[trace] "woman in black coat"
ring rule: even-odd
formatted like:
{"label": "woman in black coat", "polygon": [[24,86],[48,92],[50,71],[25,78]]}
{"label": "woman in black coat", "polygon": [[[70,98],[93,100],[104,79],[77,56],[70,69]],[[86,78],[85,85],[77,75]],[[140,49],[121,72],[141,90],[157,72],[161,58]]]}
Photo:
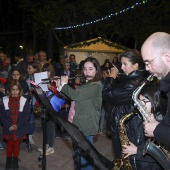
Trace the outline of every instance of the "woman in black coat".
{"label": "woman in black coat", "polygon": [[[115,163],[119,163],[121,158],[122,150],[119,135],[119,120],[125,115],[134,111],[134,103],[132,99],[132,95],[134,90],[144,81],[148,73],[144,70],[142,70],[144,65],[140,53],[136,50],[129,50],[120,56],[121,61],[122,65],[121,68],[124,72],[125,74],[124,75],[120,74],[118,74],[118,70],[114,65],[112,66],[110,74],[108,79],[107,77],[107,82],[104,88],[103,93],[103,98],[111,107],[110,111],[111,123],[112,138],[113,148],[115,156]],[[129,120],[126,124],[126,128],[128,130],[131,125]]]}

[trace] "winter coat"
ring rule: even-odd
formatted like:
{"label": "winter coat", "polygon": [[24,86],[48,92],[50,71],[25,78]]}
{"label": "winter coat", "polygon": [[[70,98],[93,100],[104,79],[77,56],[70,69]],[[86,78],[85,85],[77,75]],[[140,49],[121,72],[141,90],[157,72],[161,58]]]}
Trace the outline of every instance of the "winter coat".
{"label": "winter coat", "polygon": [[76,90],[72,89],[69,85],[65,84],[62,89],[61,92],[62,93],[71,99],[75,101],[75,115],[73,119],[73,124],[74,124],[79,127],[81,131],[85,134],[85,136],[95,135],[98,133],[99,127],[99,123],[101,111],[102,99],[102,85],[100,81],[96,81],[98,82],[89,82],[80,86],[77,87]]}
{"label": "winter coat", "polygon": [[136,70],[138,71],[133,71],[133,72],[126,76],[124,76],[124,75],[117,80],[110,77],[106,79],[108,79],[108,81],[105,86],[103,90],[103,98],[109,105],[110,103],[111,111],[110,109],[111,115],[111,131],[117,133],[118,131],[119,120],[126,114],[130,113],[134,111],[134,103],[132,99],[132,95],[135,89],[145,80],[146,76],[146,71],[142,71]]}
{"label": "winter coat", "polygon": [[154,131],[154,135],[155,139],[161,143],[162,144],[168,147],[170,147],[170,72],[161,80],[160,85],[160,90],[166,93],[168,100],[167,113],[164,120],[160,123],[157,126]]}
{"label": "winter coat", "polygon": [[[17,124],[17,134],[16,134],[18,138],[20,138],[29,133],[29,121],[31,109],[31,107],[26,98],[22,96],[21,96],[20,100],[20,104],[19,113]],[[3,133],[4,135],[9,134],[13,134],[13,131],[9,131],[9,128],[13,125],[10,116],[10,108],[8,106],[9,98],[10,97],[6,96],[4,97],[3,98],[3,103],[0,108],[0,119],[3,126]]]}

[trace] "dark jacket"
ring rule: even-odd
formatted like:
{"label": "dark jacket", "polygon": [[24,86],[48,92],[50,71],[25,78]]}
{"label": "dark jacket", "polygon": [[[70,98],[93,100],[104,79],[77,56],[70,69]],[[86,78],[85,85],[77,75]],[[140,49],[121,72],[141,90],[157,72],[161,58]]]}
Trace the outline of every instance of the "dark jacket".
{"label": "dark jacket", "polygon": [[146,71],[142,71],[136,70],[138,71],[135,71],[126,76],[124,76],[124,75],[117,80],[109,77],[108,79],[108,83],[105,86],[103,92],[103,98],[105,101],[111,105],[111,122],[112,132],[114,132],[118,130],[118,125],[119,121],[124,115],[134,111],[134,103],[132,99],[132,95],[134,90],[145,80],[146,75]]}
{"label": "dark jacket", "polygon": [[[20,106],[18,119],[17,124],[17,137],[20,138],[29,133],[29,120],[30,116],[31,108],[30,104],[26,101],[28,100],[22,96],[21,95],[20,102]],[[3,96],[3,103],[0,108],[0,119],[3,126],[3,134],[13,134],[13,131],[9,131],[9,128],[13,125],[10,116],[10,108],[8,108],[8,105],[9,97],[5,96],[4,98]]]}
{"label": "dark jacket", "polygon": [[164,120],[160,123],[157,126],[154,131],[154,136],[156,140],[162,144],[163,144],[168,147],[170,147],[170,72],[161,80],[160,85],[160,90],[166,93],[168,99],[167,112],[167,113]]}

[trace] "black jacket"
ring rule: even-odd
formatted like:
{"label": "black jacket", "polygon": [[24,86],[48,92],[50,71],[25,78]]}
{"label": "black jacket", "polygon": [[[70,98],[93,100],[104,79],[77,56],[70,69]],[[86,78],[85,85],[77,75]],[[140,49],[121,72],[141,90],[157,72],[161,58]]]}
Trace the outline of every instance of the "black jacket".
{"label": "black jacket", "polygon": [[168,100],[167,111],[167,113],[163,121],[157,125],[157,126],[154,131],[154,136],[156,140],[162,144],[163,144],[168,147],[170,147],[170,72],[161,80],[160,87],[161,91],[165,92],[167,96]]}
{"label": "black jacket", "polygon": [[118,125],[119,121],[124,115],[134,111],[134,103],[132,99],[132,95],[134,90],[145,80],[146,76],[146,71],[142,71],[136,70],[138,71],[135,71],[126,76],[126,74],[124,77],[124,75],[117,79],[110,78],[106,78],[108,79],[108,81],[105,86],[103,92],[103,99],[108,103],[111,105],[111,128],[112,132],[117,132],[118,130]]}
{"label": "black jacket", "polygon": [[[135,89],[144,82],[147,76],[147,72],[145,71],[139,71],[139,70],[131,73],[127,76],[122,76],[117,80],[110,78],[108,78],[108,82],[105,86],[103,92],[103,97],[105,101],[111,105],[111,129],[114,137],[115,135],[119,136],[119,120],[125,115],[134,111],[135,111],[134,102],[132,99],[132,95]],[[134,160],[145,162],[149,162],[154,163],[155,161],[153,158],[148,155],[144,156],[143,155],[143,148],[145,144],[147,139],[146,138],[143,131],[143,121],[141,116],[140,118],[140,114],[138,114],[133,116],[125,122],[126,131],[128,136],[129,141],[131,142],[138,147],[136,156],[131,156],[131,158],[132,164],[134,169],[141,169],[142,165],[141,163],[139,168],[138,164],[139,163],[134,161]],[[113,147],[117,147],[119,146],[115,146]]]}

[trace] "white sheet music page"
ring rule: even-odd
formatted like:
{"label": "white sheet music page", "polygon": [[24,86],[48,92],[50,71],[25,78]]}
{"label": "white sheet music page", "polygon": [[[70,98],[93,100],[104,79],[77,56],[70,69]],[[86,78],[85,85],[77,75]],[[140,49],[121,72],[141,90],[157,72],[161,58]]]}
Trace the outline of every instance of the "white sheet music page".
{"label": "white sheet music page", "polygon": [[35,73],[34,76],[35,83],[39,85],[42,89],[44,91],[48,91],[48,89],[47,84],[42,84],[42,79],[44,79],[48,78],[47,71],[45,72]]}

